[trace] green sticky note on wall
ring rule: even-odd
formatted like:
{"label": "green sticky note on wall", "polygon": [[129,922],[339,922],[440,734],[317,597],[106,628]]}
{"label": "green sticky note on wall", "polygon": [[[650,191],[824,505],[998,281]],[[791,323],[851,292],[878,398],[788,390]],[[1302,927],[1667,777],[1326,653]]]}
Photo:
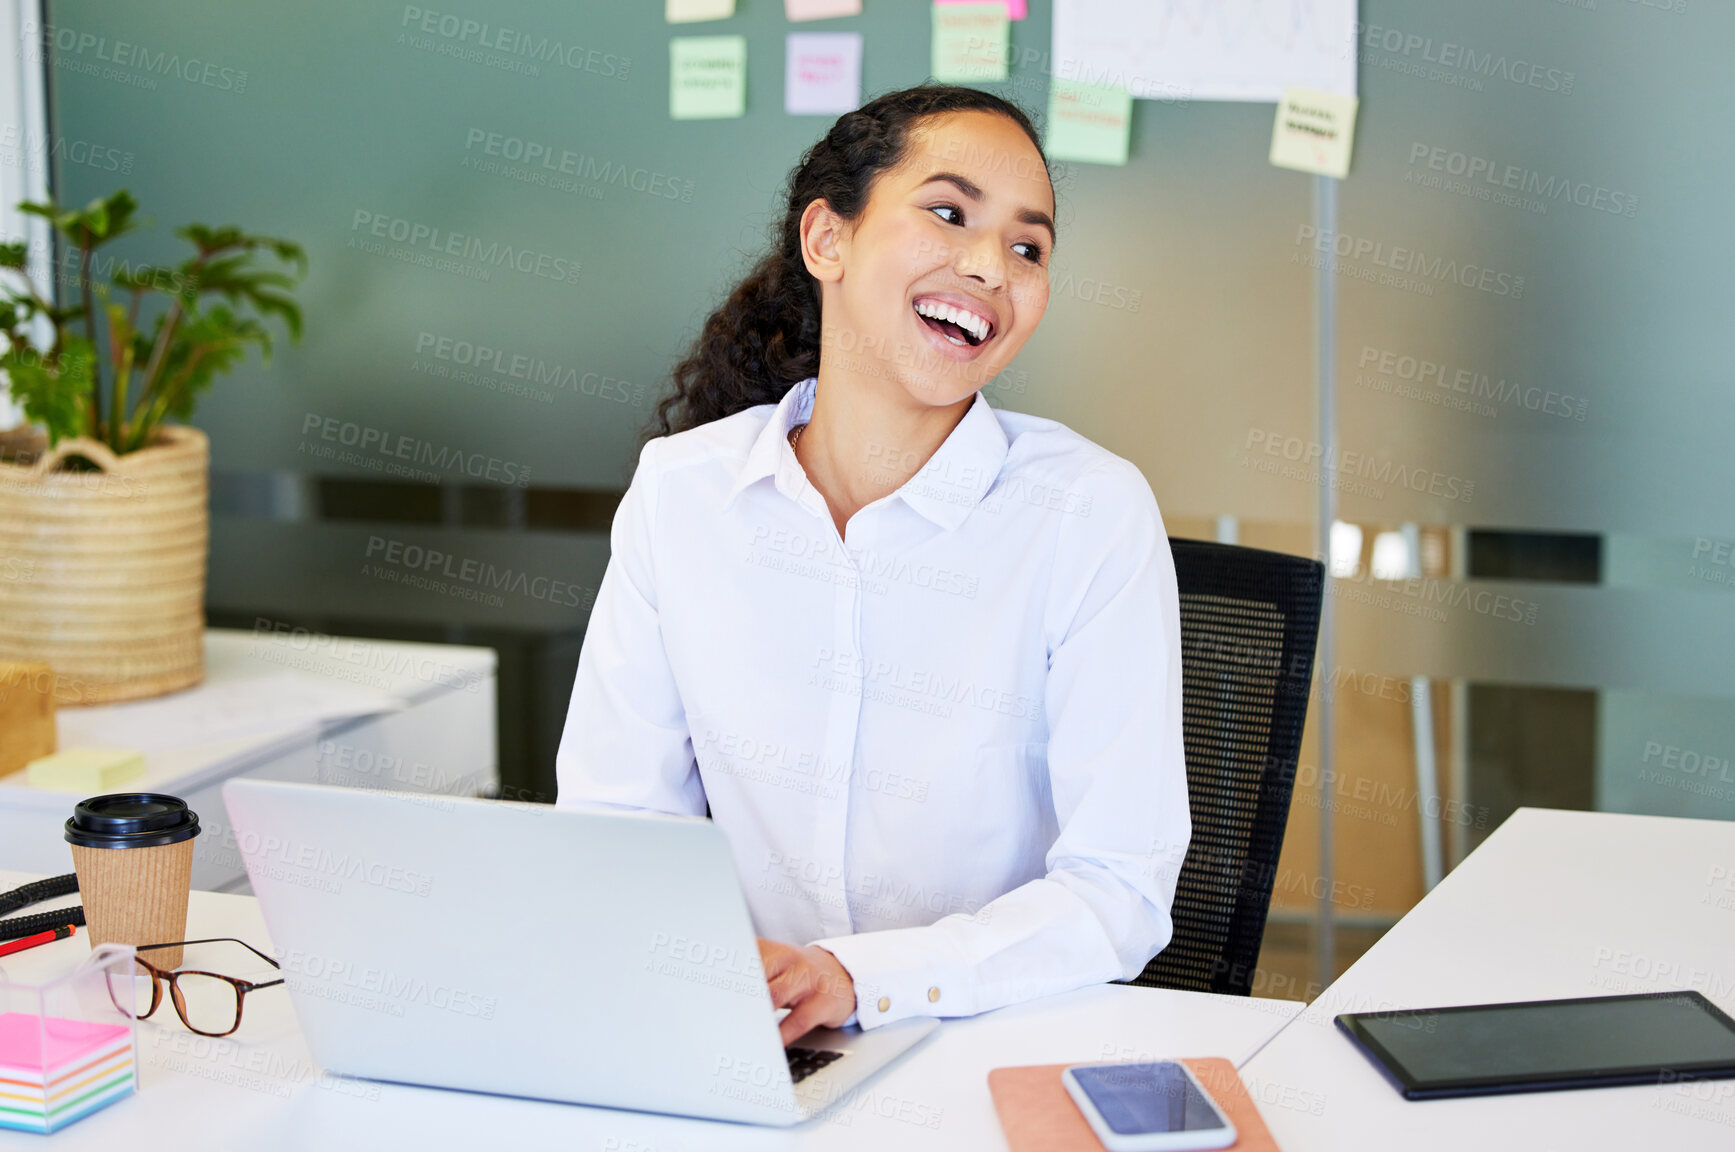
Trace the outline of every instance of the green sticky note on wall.
{"label": "green sticky note on wall", "polygon": [[665,7],[666,20],[671,23],[705,21],[724,19],[734,15],[735,0],[666,0]]}
{"label": "green sticky note on wall", "polygon": [[1088,85],[1056,77],[1051,80],[1048,110],[1048,125],[1044,148],[1049,158],[1106,164],[1125,165],[1128,159],[1132,96],[1124,89]]}
{"label": "green sticky note on wall", "polygon": [[1003,0],[990,3],[963,3],[932,6],[932,77],[941,82],[1006,81],[1009,34],[1008,11]]}
{"label": "green sticky note on wall", "polygon": [[677,120],[742,117],[745,111],[746,38],[738,36],[676,37],[671,39],[670,98],[670,118]]}

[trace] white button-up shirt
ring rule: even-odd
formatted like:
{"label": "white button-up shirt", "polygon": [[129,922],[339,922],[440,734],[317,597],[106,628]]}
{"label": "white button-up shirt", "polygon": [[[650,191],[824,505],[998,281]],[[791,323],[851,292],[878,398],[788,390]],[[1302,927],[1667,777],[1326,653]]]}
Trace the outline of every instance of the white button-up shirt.
{"label": "white button-up shirt", "polygon": [[980,394],[919,475],[851,517],[843,539],[785,438],[812,413],[812,377],[767,404],[647,444],[612,526],[612,554],[590,618],[557,762],[558,802],[703,815],[707,806],[728,839],[758,936],[828,948],[852,974],[864,1028],[916,1014],[958,1016],[1137,973],[1171,938],[1169,909],[1190,830],[1183,748],[1178,600],[1170,548],[1150,486],[1136,467],[1051,420],[992,409]]}

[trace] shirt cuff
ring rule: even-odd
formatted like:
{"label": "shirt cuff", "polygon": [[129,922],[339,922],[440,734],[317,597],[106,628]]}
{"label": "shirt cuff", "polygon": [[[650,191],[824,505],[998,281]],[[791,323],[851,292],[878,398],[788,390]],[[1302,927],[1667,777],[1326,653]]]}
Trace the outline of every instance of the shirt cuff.
{"label": "shirt cuff", "polygon": [[975,1014],[973,989],[960,966],[945,964],[935,957],[924,928],[883,930],[810,942],[832,953],[849,973],[854,984],[856,1011],[850,1019],[865,1030],[911,1017],[963,1016]]}

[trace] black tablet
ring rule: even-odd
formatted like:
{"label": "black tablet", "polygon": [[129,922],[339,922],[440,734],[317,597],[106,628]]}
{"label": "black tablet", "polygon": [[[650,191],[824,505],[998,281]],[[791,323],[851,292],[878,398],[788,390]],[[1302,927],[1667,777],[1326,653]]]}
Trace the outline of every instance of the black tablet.
{"label": "black tablet", "polygon": [[1735,1022],[1696,991],[1660,993],[1337,1015],[1336,1022],[1382,1070],[1407,1099],[1416,1100],[1700,1079],[1735,1078]]}

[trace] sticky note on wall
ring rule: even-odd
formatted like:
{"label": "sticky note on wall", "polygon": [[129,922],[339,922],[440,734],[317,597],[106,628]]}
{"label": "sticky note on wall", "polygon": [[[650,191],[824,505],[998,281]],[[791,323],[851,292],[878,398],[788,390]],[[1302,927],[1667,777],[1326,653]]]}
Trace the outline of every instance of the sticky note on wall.
{"label": "sticky note on wall", "polygon": [[786,18],[791,21],[805,21],[859,15],[862,10],[861,0],[785,0]]}
{"label": "sticky note on wall", "polygon": [[944,82],[1001,81],[1007,79],[1007,56],[1009,44],[1008,16],[1004,3],[979,3],[935,4],[932,8],[932,78]]}
{"label": "sticky note on wall", "polygon": [[707,21],[728,18],[734,15],[735,0],[665,0],[665,16],[668,23]]}
{"label": "sticky note on wall", "polygon": [[671,39],[670,86],[670,115],[677,120],[740,117],[745,113],[746,42],[743,36],[714,36],[710,37],[676,37]]}
{"label": "sticky note on wall", "polygon": [[815,114],[837,115],[860,107],[862,40],[860,33],[792,33],[787,36],[785,110],[792,115]]}
{"label": "sticky note on wall", "polygon": [[[1008,18],[1012,20],[1024,20],[1027,15],[1027,5],[1026,0],[999,0],[1007,10]],[[970,2],[979,2],[979,0],[934,0],[936,5],[952,5]]]}
{"label": "sticky note on wall", "polygon": [[1132,98],[1128,90],[1089,85],[1056,77],[1051,79],[1047,131],[1043,149],[1051,159],[1122,165],[1128,160]]}
{"label": "sticky note on wall", "polygon": [[1358,99],[1353,96],[1301,88],[1286,88],[1277,106],[1269,160],[1272,165],[1339,178],[1346,178],[1350,164]]}

